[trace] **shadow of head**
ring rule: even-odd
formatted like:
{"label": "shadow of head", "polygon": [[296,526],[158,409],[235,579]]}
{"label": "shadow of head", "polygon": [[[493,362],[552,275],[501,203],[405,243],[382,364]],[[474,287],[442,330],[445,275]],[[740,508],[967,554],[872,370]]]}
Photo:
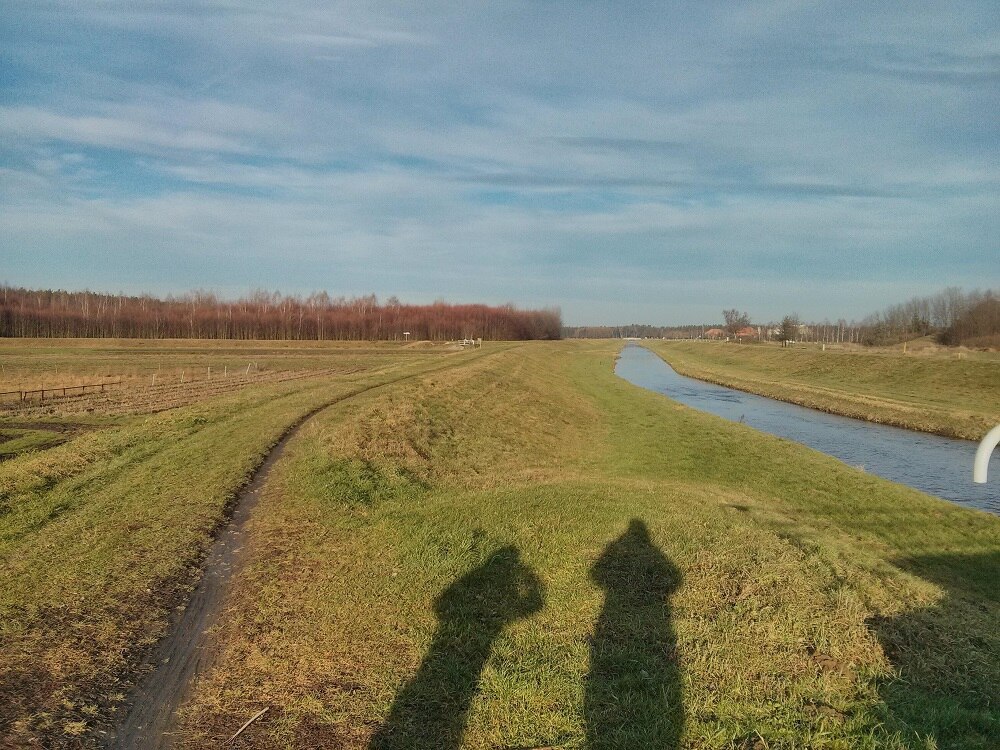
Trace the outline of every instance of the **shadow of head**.
{"label": "shadow of head", "polygon": [[943,553],[910,557],[895,561],[899,567],[940,587],[944,595],[931,605],[908,610],[889,616],[875,616],[868,619],[868,625],[878,637],[885,655],[897,670],[897,676],[882,681],[880,691],[890,712],[906,731],[933,738],[943,747],[988,747],[992,744],[974,744],[977,737],[1000,737],[1000,715],[995,706],[995,696],[1000,694],[1000,632],[995,625],[1000,615],[1000,550],[972,554]]}
{"label": "shadow of head", "polygon": [[626,532],[608,545],[591,570],[591,578],[603,588],[629,598],[662,600],[675,590],[681,582],[681,573],[664,555],[652,540],[648,528],[642,520],[632,519]]}
{"label": "shadow of head", "polygon": [[941,553],[901,558],[894,561],[897,566],[919,577],[932,582],[942,587],[950,598],[970,598],[980,602],[1000,603],[1000,549],[971,554]]}
{"label": "shadow of head", "polygon": [[441,620],[466,620],[484,624],[494,623],[500,626],[507,622],[526,617],[541,610],[543,603],[543,587],[535,574],[521,561],[519,551],[514,546],[507,546],[496,551],[482,564],[453,583],[436,599],[435,612]]}

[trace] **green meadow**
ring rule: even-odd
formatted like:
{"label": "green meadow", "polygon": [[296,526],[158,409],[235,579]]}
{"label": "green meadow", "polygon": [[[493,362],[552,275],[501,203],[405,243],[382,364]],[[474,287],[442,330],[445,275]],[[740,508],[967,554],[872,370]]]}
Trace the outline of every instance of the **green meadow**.
{"label": "green meadow", "polygon": [[292,439],[264,488],[211,644],[213,663],[177,711],[177,747],[215,749],[260,713],[228,746],[243,748],[518,748],[978,748],[994,748],[1000,735],[1000,520],[859,472],[817,452],[681,406],[614,376],[614,342],[500,344],[415,358],[377,357],[357,372],[250,387],[156,414],[133,416],[0,465],[0,746],[95,747],[121,714],[128,688],[198,576],[199,561],[239,488],[285,428],[324,403]]}

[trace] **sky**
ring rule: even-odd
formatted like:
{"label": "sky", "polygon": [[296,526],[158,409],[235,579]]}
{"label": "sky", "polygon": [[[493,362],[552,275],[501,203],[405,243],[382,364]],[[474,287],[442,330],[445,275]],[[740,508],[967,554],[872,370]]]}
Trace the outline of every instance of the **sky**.
{"label": "sky", "polygon": [[26,287],[164,294],[204,289],[232,298],[260,288],[291,294],[376,295],[420,303],[440,299],[561,308],[567,325],[721,321],[721,309],[737,307],[763,322],[794,312],[809,320],[853,318],[947,286],[1000,287],[1000,9],[995,0],[922,2],[545,2],[317,2],[0,0],[0,282]]}

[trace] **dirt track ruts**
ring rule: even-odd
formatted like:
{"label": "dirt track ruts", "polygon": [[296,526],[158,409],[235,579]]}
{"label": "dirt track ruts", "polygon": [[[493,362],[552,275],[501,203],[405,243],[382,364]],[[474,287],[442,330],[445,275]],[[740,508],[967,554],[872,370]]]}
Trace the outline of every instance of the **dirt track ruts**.
{"label": "dirt track ruts", "polygon": [[240,562],[246,536],[245,525],[259,501],[261,492],[274,465],[280,458],[289,442],[307,421],[325,409],[373,390],[454,366],[446,365],[363,387],[335,398],[309,411],[288,428],[270,450],[234,502],[231,515],[211,545],[202,567],[203,574],[179,618],[156,648],[152,660],[155,669],[140,681],[129,697],[127,712],[110,736],[107,746],[115,750],[166,750],[174,746],[176,712],[188,696],[196,678],[213,665],[218,651],[210,641],[209,632],[217,622],[229,583]]}

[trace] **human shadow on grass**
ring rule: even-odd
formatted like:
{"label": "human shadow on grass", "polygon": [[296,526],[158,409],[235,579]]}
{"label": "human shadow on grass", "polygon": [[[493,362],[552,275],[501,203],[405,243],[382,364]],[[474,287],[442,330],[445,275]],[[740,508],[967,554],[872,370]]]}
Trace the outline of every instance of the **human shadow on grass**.
{"label": "human shadow on grass", "polygon": [[591,648],[589,673],[586,680],[584,706],[589,750],[645,748],[658,750],[678,747],[683,724],[681,676],[676,653],[676,638],[671,620],[669,597],[681,583],[681,573],[652,542],[647,527],[641,520],[633,519],[625,533],[608,545],[590,571],[591,578],[606,591],[605,603],[595,627]]}
{"label": "human shadow on grass", "polygon": [[372,739],[369,750],[397,750],[417,748],[448,750],[460,747],[469,709],[478,686],[481,674],[494,643],[506,626],[541,610],[543,603],[543,586],[532,571],[521,562],[518,550],[511,545],[494,552],[485,562],[450,585],[436,600],[435,610],[439,623],[431,645],[415,676],[398,694],[387,718]]}
{"label": "human shadow on grass", "polygon": [[867,621],[882,643],[883,652],[896,669],[897,677],[883,681],[878,688],[890,715],[888,723],[921,748],[927,738],[932,738],[940,748],[994,748],[1000,735],[1000,636],[997,623],[1000,611],[1000,551],[977,554],[939,554],[918,556],[896,561],[899,566],[944,588],[946,596],[932,607],[909,611],[890,617],[872,617]]}

